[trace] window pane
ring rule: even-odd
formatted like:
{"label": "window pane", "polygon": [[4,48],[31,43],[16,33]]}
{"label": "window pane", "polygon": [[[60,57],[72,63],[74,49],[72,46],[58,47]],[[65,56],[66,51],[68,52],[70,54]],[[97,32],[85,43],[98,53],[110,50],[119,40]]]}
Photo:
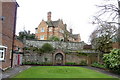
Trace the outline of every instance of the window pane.
{"label": "window pane", "polygon": [[4,54],[2,51],[1,58],[3,58],[3,54]]}
{"label": "window pane", "polygon": [[3,50],[3,48],[0,48],[0,50]]}
{"label": "window pane", "polygon": [[0,60],[4,60],[4,56],[6,49],[2,48],[0,48]]}
{"label": "window pane", "polygon": [[44,32],[44,28],[43,29],[42,27],[41,32]]}
{"label": "window pane", "polygon": [[44,35],[42,35],[41,37],[40,35],[40,40],[44,40]]}

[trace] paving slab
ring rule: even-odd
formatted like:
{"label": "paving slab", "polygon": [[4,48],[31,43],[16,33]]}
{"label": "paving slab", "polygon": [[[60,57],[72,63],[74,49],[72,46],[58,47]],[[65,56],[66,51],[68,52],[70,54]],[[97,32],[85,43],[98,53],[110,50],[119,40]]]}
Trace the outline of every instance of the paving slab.
{"label": "paving slab", "polygon": [[16,66],[18,67],[11,68],[5,71],[2,71],[2,78],[9,78],[14,77],[14,76],[22,71],[23,71],[31,67],[32,66]]}

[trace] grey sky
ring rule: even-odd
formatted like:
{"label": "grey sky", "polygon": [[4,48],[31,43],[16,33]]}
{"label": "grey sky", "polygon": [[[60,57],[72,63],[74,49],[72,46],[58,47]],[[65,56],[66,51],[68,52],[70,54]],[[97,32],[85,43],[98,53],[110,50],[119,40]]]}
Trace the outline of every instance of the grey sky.
{"label": "grey sky", "polygon": [[89,22],[91,22],[90,18],[97,12],[96,4],[100,4],[100,0],[17,0],[17,1],[20,6],[18,9],[17,20],[17,27],[16,34],[18,34],[18,32],[23,30],[24,26],[26,30],[30,30],[33,34],[35,32],[35,28],[38,27],[38,26],[42,19],[47,20],[47,12],[50,11],[52,12],[52,20],[55,21],[53,20],[63,19],[64,23],[66,23],[68,28],[68,29],[72,28],[74,34],[78,34],[79,33],[81,37],[82,41],[88,42],[89,37],[90,33],[94,30],[95,27]]}

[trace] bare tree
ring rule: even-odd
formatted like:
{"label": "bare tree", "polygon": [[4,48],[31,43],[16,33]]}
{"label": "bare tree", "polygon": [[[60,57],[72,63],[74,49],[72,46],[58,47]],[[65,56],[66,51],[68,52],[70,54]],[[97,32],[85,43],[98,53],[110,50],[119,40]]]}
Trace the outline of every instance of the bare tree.
{"label": "bare tree", "polygon": [[117,34],[117,29],[115,25],[105,22],[101,21],[100,19],[96,18],[97,27],[92,33],[90,36],[90,40],[93,45],[97,51],[104,53],[109,51],[112,46],[111,44]]}
{"label": "bare tree", "polygon": [[[120,0],[103,0],[106,1],[106,3],[102,5],[99,6],[97,5],[97,7],[101,8],[101,10],[100,11],[98,11],[98,13],[96,15],[97,18],[101,18],[101,19],[103,22],[107,22],[108,24],[117,24],[118,25],[118,31],[117,31],[117,42],[120,42]],[[106,18],[106,15],[109,16]],[[104,19],[103,19],[104,16]],[[112,1],[112,2],[111,1]],[[105,19],[106,18],[106,19]]]}

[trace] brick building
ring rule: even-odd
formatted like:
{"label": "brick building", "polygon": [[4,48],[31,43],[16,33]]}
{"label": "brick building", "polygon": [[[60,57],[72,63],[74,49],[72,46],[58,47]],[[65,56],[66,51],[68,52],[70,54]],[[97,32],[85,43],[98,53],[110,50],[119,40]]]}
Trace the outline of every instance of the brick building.
{"label": "brick building", "polygon": [[17,9],[18,5],[16,1],[12,0],[7,0],[10,2],[1,2],[0,0],[0,69],[4,70],[12,66],[12,54],[14,39],[15,32],[16,22],[16,17]]}
{"label": "brick building", "polygon": [[67,29],[67,25],[63,23],[64,22],[60,19],[59,19],[56,21],[52,21],[51,18],[51,12],[48,12],[47,15],[47,21],[42,20],[39,25],[35,30],[35,37],[39,40],[49,40],[49,38],[53,37],[51,36],[56,36],[57,37],[61,40],[65,40],[65,36],[68,40],[68,41],[75,42],[80,42],[81,41],[80,36],[79,34],[72,34],[72,30],[71,28],[69,32]]}

